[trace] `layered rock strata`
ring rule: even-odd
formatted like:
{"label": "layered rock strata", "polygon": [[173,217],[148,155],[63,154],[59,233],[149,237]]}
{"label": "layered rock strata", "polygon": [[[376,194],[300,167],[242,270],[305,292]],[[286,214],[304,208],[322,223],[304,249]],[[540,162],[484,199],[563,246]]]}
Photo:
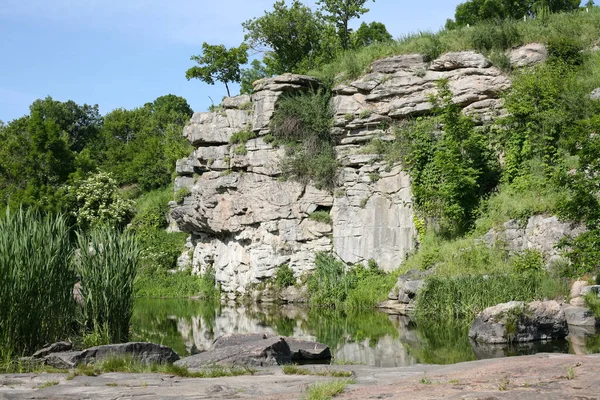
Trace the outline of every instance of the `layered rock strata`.
{"label": "layered rock strata", "polygon": [[[279,266],[288,264],[297,278],[313,269],[315,252],[332,251],[345,263],[362,263],[372,259],[387,272],[398,267],[415,245],[416,230],[413,223],[412,196],[409,177],[400,165],[388,165],[376,154],[369,154],[365,144],[375,137],[390,139],[390,122],[428,113],[431,108],[429,97],[437,91],[436,81],[447,79],[455,96],[454,101],[463,106],[465,111],[484,121],[503,113],[500,93],[510,87],[510,81],[482,55],[472,52],[448,53],[430,63],[424,56],[415,54],[392,57],[374,62],[369,73],[360,79],[334,89],[335,122],[332,129],[340,168],[337,188],[331,193],[307,185],[281,180],[280,162],[286,150],[269,144],[269,122],[275,110],[277,100],[282,94],[309,90],[318,86],[318,81],[312,77],[288,74],[255,82],[253,95],[225,99],[219,111],[194,114],[183,134],[196,148],[189,157],[178,162],[175,189],[189,188],[190,195],[173,208],[171,216],[179,229],[191,234],[190,257],[194,273],[202,273],[212,266],[223,291],[231,298],[247,293],[250,287],[274,276]],[[328,212],[332,223],[313,221],[309,216],[316,211]],[[241,130],[249,140],[232,144],[232,137]]]}

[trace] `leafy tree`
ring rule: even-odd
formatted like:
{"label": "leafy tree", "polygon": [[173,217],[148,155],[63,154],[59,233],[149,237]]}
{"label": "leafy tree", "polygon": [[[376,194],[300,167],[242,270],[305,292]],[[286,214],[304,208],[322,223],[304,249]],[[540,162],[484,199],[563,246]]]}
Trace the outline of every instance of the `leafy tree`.
{"label": "leafy tree", "polygon": [[260,60],[256,59],[251,62],[251,68],[246,69],[242,69],[241,74],[241,83],[240,94],[252,94],[254,89],[253,88],[253,82],[266,77],[269,76],[265,66]]}
{"label": "leafy tree", "polygon": [[64,107],[66,103],[55,102],[50,98],[33,102],[30,108],[30,115],[14,120],[0,131],[3,144],[0,148],[0,192],[2,204],[17,207],[21,204],[56,211],[62,206],[59,187],[66,182],[69,176],[75,169],[75,153],[69,144],[73,132],[84,132],[85,126],[78,126],[71,114],[62,111],[78,109],[75,104],[68,103],[70,107]]}
{"label": "leafy tree", "polygon": [[325,24],[312,12],[310,8],[304,5],[297,0],[293,0],[291,6],[286,5],[285,0],[275,2],[273,11],[267,12],[261,17],[245,21],[242,25],[246,33],[245,40],[254,51],[265,53],[263,59],[268,74],[276,75],[288,72],[304,72],[317,65],[324,56],[333,56],[322,50],[327,43],[323,39],[323,35],[326,30]]}
{"label": "leafy tree", "polygon": [[240,65],[247,63],[248,58],[247,54],[248,46],[242,43],[239,47],[227,49],[224,45],[210,45],[206,42],[202,44],[203,54],[192,56],[191,60],[195,61],[201,66],[194,66],[186,71],[186,78],[189,80],[193,78],[199,79],[211,85],[217,80],[224,83],[226,87],[228,96],[231,96],[228,83],[233,82],[239,82],[241,77]]}
{"label": "leafy tree", "polygon": [[585,5],[586,8],[591,8],[595,6],[594,0],[588,0]]}
{"label": "leafy tree", "polygon": [[71,100],[64,102],[56,101],[49,96],[44,99],[37,99],[30,107],[39,113],[44,120],[49,119],[53,120],[58,126],[62,133],[66,135],[71,150],[77,152],[81,151],[89,144],[96,140],[102,125],[102,118],[99,112],[98,105],[91,106],[87,104],[81,106]]}
{"label": "leafy tree", "polygon": [[340,39],[342,48],[345,50],[349,48],[351,34],[349,26],[349,22],[351,19],[358,18],[370,10],[363,5],[369,0],[320,0],[316,3],[321,6],[320,10],[325,13],[323,16],[325,20],[335,25]]}
{"label": "leafy tree", "polygon": [[538,10],[542,9],[546,9],[551,12],[560,12],[576,10],[580,4],[580,0],[523,0],[519,1],[509,0],[470,0],[460,4],[456,8],[455,17],[455,21],[449,20],[446,25],[449,29],[455,26],[473,25],[479,22],[489,20],[500,20],[509,18],[520,19],[525,16],[532,17],[536,15]]}
{"label": "leafy tree", "polygon": [[387,30],[383,23],[375,22],[371,22],[369,25],[363,22],[359,28],[352,36],[352,40],[355,48],[364,47],[370,45],[375,42],[388,42],[393,40],[392,36]]}
{"label": "leafy tree", "polygon": [[153,102],[132,110],[116,109],[105,116],[102,132],[102,141],[96,157],[102,169],[112,173],[119,185],[137,184],[145,191],[164,186],[169,184],[171,180],[171,174],[176,160],[189,154],[190,150],[190,145],[181,134],[183,127],[192,115],[192,110],[183,98],[172,95],[166,95],[158,98]]}

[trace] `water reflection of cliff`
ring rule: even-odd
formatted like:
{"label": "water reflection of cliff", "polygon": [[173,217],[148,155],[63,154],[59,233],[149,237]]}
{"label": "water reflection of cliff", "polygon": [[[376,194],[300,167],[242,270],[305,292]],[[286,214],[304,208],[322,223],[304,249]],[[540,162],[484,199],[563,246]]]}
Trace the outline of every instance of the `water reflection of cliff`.
{"label": "water reflection of cliff", "polygon": [[[518,347],[496,346],[484,348],[471,343],[467,336],[468,327],[462,325],[450,326],[433,322],[418,327],[406,317],[392,316],[373,310],[339,310],[323,308],[309,308],[289,305],[263,306],[256,304],[232,307],[202,302],[183,300],[138,299],[132,320],[133,339],[151,341],[168,345],[181,355],[207,350],[215,338],[230,333],[270,333],[318,341],[329,345],[335,358],[340,361],[387,367],[411,365],[416,363],[447,364],[478,359],[544,352],[568,352],[569,348],[567,342],[536,343]],[[594,353],[597,345],[589,347]],[[586,342],[594,341],[591,336]]]}
{"label": "water reflection of cliff", "polygon": [[171,346],[180,354],[187,354],[208,349],[215,338],[228,333],[270,333],[296,337],[309,340],[315,340],[328,344],[336,358],[342,361],[381,366],[397,366],[414,364],[416,360],[405,350],[400,333],[410,334],[409,330],[402,326],[399,318],[374,311],[345,311],[325,309],[311,309],[289,305],[265,307],[254,305],[230,307],[190,301],[140,299],[137,303],[132,322],[134,338],[153,341]]}

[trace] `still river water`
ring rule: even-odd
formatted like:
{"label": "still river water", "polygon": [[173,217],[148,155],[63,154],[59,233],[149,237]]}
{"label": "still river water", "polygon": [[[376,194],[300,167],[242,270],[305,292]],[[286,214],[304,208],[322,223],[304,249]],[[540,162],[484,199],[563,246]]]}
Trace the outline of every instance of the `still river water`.
{"label": "still river water", "polygon": [[215,338],[228,333],[273,333],[321,342],[329,345],[337,361],[385,367],[405,366],[420,363],[447,364],[484,358],[531,354],[539,352],[588,353],[600,352],[600,335],[582,331],[565,340],[528,344],[517,347],[472,345],[467,336],[468,328],[442,328],[433,324],[429,326],[417,326],[406,316],[391,316],[379,311],[341,311],[285,305],[268,306],[254,305],[232,307],[191,300],[137,299],[132,321],[133,339],[155,342],[170,346],[181,356],[208,349]]}

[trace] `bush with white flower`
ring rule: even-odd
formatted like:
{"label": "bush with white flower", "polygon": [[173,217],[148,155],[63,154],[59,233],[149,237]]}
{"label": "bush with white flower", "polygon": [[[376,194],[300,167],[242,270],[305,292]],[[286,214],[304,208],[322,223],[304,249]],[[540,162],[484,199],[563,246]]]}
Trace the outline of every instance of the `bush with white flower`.
{"label": "bush with white flower", "polygon": [[135,203],[131,200],[123,199],[116,181],[111,174],[101,171],[80,182],[76,185],[71,187],[70,190],[74,195],[77,205],[76,209],[73,213],[76,218],[79,225],[89,227],[102,225],[121,226],[128,222],[133,213]]}

